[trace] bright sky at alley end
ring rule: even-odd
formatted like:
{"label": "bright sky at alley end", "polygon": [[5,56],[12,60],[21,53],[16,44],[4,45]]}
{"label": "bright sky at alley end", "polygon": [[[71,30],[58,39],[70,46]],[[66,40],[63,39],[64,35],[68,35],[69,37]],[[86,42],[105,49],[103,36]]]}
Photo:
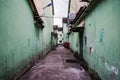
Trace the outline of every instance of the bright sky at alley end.
{"label": "bright sky at alley end", "polygon": [[62,27],[62,17],[66,17],[67,16],[68,8],[68,0],[53,0],[54,2],[54,7],[55,13],[54,17],[55,17],[54,21],[54,25],[59,25],[57,26]]}

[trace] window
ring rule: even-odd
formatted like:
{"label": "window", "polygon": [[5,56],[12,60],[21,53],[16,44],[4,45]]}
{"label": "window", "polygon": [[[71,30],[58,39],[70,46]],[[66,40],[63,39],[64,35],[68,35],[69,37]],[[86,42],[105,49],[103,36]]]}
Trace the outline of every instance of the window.
{"label": "window", "polygon": [[58,41],[61,43],[62,43],[62,40]]}
{"label": "window", "polygon": [[62,37],[62,34],[60,34],[60,37]]}

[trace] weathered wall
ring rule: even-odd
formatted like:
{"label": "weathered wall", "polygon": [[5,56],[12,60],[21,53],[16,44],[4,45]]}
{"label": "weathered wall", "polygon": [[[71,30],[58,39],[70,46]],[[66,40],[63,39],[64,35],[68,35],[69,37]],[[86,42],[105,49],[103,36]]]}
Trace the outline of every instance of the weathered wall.
{"label": "weathered wall", "polygon": [[51,41],[50,35],[50,31],[49,31],[51,27],[49,26],[52,24],[52,20],[50,25],[49,23],[49,20],[46,20],[45,26],[44,30],[36,28],[34,25],[32,10],[31,11],[30,5],[29,5],[27,0],[0,0],[0,66],[1,64],[0,71],[0,80],[8,80],[13,77],[13,73],[14,74],[20,70],[22,68],[35,56],[37,52],[44,52],[42,51],[51,47],[46,45],[50,45],[50,39]]}
{"label": "weathered wall", "polygon": [[63,23],[63,40],[64,38],[63,42],[67,42],[68,40],[68,33],[67,35],[68,31],[68,28],[66,23]]}
{"label": "weathered wall", "polygon": [[70,48],[76,53],[79,54],[80,49],[79,48],[79,36],[78,32],[71,32],[69,35]]}
{"label": "weathered wall", "polygon": [[[42,11],[44,11],[43,14],[44,18],[43,16],[42,18],[44,22],[45,28],[43,30],[43,49],[44,47],[43,51],[44,51],[49,47],[51,46],[51,33],[53,30],[52,31],[53,27],[53,20],[52,16],[53,18],[52,12],[51,8],[52,10],[52,6],[51,6],[46,8]],[[43,4],[45,4],[42,6],[45,6],[49,4],[50,2],[51,4],[51,0],[43,0]]]}
{"label": "weathered wall", "polygon": [[57,44],[57,37],[53,35],[51,37],[51,47],[55,47]]}
{"label": "weathered wall", "polygon": [[[88,63],[89,67],[97,71],[100,76],[102,80],[120,80],[120,46],[120,38],[119,33],[120,35],[120,29],[119,25],[120,25],[119,21],[120,15],[119,16],[120,11],[119,7],[118,9],[120,2],[120,0],[104,0],[103,2],[96,7],[93,11],[85,20],[85,24],[84,41],[84,58]],[[87,44],[85,46],[85,35],[87,37],[87,41],[86,39]]]}

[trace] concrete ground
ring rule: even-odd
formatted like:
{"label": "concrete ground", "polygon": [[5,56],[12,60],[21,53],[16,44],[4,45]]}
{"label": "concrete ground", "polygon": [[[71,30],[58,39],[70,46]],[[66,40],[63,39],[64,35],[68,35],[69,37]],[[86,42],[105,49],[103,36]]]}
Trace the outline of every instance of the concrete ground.
{"label": "concrete ground", "polygon": [[[42,60],[43,61],[38,61],[26,74],[22,76],[19,80],[91,80],[88,74],[79,64],[80,63],[77,63],[75,58],[73,56],[72,52],[69,51],[71,50],[66,49],[62,46],[58,46],[57,48],[56,46],[56,49],[51,51],[47,56],[47,57]],[[68,60],[71,59],[73,60]]]}

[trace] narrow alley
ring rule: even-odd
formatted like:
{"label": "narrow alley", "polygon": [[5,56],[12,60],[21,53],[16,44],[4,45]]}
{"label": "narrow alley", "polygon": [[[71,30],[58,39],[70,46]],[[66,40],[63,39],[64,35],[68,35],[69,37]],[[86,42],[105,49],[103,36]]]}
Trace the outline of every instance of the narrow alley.
{"label": "narrow alley", "polygon": [[0,80],[120,80],[120,19],[120,0],[0,0]]}
{"label": "narrow alley", "polygon": [[[60,45],[54,50],[53,50],[42,60],[37,61],[37,63],[23,76],[18,80],[91,80],[88,73],[83,69],[74,57],[72,52],[68,49],[65,48],[61,45]],[[73,60],[71,63],[70,60]]]}

